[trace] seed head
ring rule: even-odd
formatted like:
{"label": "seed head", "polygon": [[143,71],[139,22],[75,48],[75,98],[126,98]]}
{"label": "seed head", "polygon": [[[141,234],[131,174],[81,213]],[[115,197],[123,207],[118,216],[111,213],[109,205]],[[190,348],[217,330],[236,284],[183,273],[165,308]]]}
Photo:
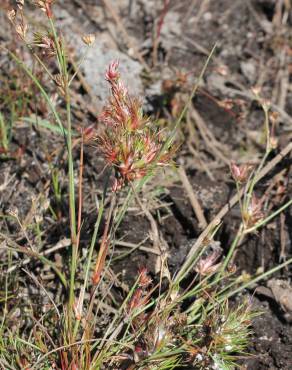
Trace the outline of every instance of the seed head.
{"label": "seed head", "polygon": [[259,96],[261,92],[261,87],[257,86],[255,86],[251,88],[252,93],[257,97],[259,97]]}
{"label": "seed head", "polygon": [[246,227],[248,228],[252,227],[265,217],[262,211],[262,202],[253,194],[250,204],[248,206],[247,210],[245,211],[243,216]]}
{"label": "seed head", "polygon": [[12,9],[7,12],[7,16],[9,20],[9,21],[13,23],[15,21],[16,15],[16,11],[13,9]]}
{"label": "seed head", "polygon": [[53,16],[51,7],[54,1],[55,0],[35,0],[35,5],[41,9],[41,10],[45,12],[48,18],[52,18]]}
{"label": "seed head", "polygon": [[236,165],[234,161],[232,161],[230,167],[231,173],[235,181],[239,183],[245,183],[253,167],[253,166],[249,164],[245,164],[240,166]]}
{"label": "seed head", "polygon": [[28,28],[28,26],[23,20],[22,22],[16,25],[15,26],[15,30],[17,34],[21,40],[25,40]]}
{"label": "seed head", "polygon": [[39,32],[35,32],[34,35],[33,46],[40,48],[42,50],[42,54],[45,56],[50,57],[54,56],[56,54],[56,50],[53,36],[49,33],[44,34]]}
{"label": "seed head", "polygon": [[17,208],[16,207],[12,207],[8,209],[7,212],[9,215],[15,218],[18,218],[19,213]]}
{"label": "seed head", "polygon": [[109,165],[114,167],[115,171],[115,181],[113,187],[114,192],[120,189],[123,185],[145,176],[158,167],[168,164],[175,149],[170,147],[170,145],[164,145],[162,133],[157,130],[153,123],[143,114],[142,103],[137,97],[131,97],[120,79],[120,74],[118,70],[119,62],[114,60],[109,66],[106,72],[105,79],[110,84],[111,90],[111,95],[107,104],[99,118],[106,126],[105,132],[97,137],[97,143],[106,160]]}
{"label": "seed head", "polygon": [[149,277],[147,268],[145,267],[139,269],[139,279],[138,283],[140,287],[146,288],[147,287],[152,283],[152,279]]}
{"label": "seed head", "polygon": [[16,3],[19,9],[22,10],[24,5],[24,0],[16,0]]}
{"label": "seed head", "polygon": [[61,74],[57,74],[53,76],[55,84],[57,85],[62,96],[65,96],[65,84],[63,76]]}
{"label": "seed head", "polygon": [[95,35],[93,34],[87,34],[89,35],[85,35],[82,37],[82,41],[88,46],[91,46],[95,41]]}
{"label": "seed head", "polygon": [[216,248],[206,257],[199,260],[195,268],[195,271],[201,275],[204,276],[208,275],[213,273],[220,267],[221,263],[216,263],[220,257],[222,253],[222,249],[220,248]]}

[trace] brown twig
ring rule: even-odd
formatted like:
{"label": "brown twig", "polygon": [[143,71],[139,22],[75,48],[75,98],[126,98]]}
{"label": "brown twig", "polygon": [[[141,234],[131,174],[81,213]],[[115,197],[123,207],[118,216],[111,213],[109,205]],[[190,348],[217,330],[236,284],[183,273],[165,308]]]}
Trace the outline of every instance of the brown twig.
{"label": "brown twig", "polygon": [[207,227],[208,223],[207,222],[200,204],[195,194],[191,185],[184,169],[181,165],[178,169],[178,172],[183,185],[186,191],[194,211],[197,218],[199,222],[199,227],[203,229]]}
{"label": "brown twig", "polygon": [[158,48],[161,32],[163,24],[169,8],[170,0],[164,0],[164,3],[162,11],[160,16],[159,19],[156,30],[156,34],[154,35],[153,46],[152,61],[154,67],[157,63],[157,60]]}
{"label": "brown twig", "polygon": [[144,205],[139,198],[137,194],[133,185],[131,183],[132,187],[132,188],[135,198],[141,209],[144,213],[148,220],[151,226],[152,233],[153,245],[155,250],[160,251],[160,255],[161,254],[160,241],[159,232],[157,224],[154,218],[149,210]]}
{"label": "brown twig", "polygon": [[[61,240],[54,246],[45,250],[44,252],[41,252],[37,255],[40,256],[46,256],[56,251],[61,249],[66,248],[71,245],[71,243],[70,239],[66,238]],[[32,258],[36,256],[32,254],[31,258],[27,258],[21,261],[21,267],[30,263]],[[16,270],[16,269],[20,267],[17,265],[12,265],[7,271],[7,273],[10,273]],[[26,251],[28,250],[22,249],[21,252],[28,254],[30,254]],[[0,248],[1,250],[1,246]]]}
{"label": "brown twig", "polygon": [[212,152],[216,159],[218,158],[219,159],[226,164],[229,165],[230,163],[229,159],[225,157],[225,156],[218,148],[220,145],[213,134],[208,128],[206,124],[200,114],[193,107],[193,109],[189,111],[191,112],[191,116],[194,120],[196,125],[198,128],[201,135],[204,140],[207,147]]}

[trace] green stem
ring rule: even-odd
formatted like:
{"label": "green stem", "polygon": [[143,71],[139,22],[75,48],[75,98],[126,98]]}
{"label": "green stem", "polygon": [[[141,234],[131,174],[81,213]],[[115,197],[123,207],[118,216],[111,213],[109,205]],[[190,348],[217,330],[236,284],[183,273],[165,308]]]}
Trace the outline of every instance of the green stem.
{"label": "green stem", "polygon": [[224,296],[224,299],[226,299],[236,294],[250,286],[253,285],[259,281],[264,279],[286,266],[292,263],[292,258],[279,265],[260,275],[246,283],[242,285],[238,288],[230,292]]}
{"label": "green stem", "polygon": [[70,276],[70,284],[69,303],[72,308],[74,301],[74,296],[75,274],[77,261],[76,248],[76,220],[75,197],[74,174],[73,159],[72,146],[71,113],[70,98],[69,91],[67,91],[66,96],[67,121],[67,128],[68,132],[67,137],[68,162],[69,182],[69,197],[70,219],[71,238],[72,246],[72,256]]}
{"label": "green stem", "polygon": [[[102,199],[102,202],[99,208],[98,212],[98,216],[95,225],[94,230],[91,241],[89,252],[87,259],[87,263],[85,273],[84,282],[82,287],[82,291],[80,294],[82,302],[78,302],[82,308],[83,302],[85,291],[88,285],[89,276],[93,253],[96,242],[97,236],[101,221],[104,210],[104,202]],[[77,320],[74,329],[74,337],[75,337],[78,331],[80,321]]]}
{"label": "green stem", "polygon": [[268,108],[264,105],[262,105],[264,111],[265,117],[264,123],[265,127],[266,139],[266,148],[265,153],[252,179],[248,190],[244,200],[244,211],[247,211],[251,200],[254,188],[258,181],[258,176],[262,169],[269,155],[271,150],[270,139],[269,118],[268,113]]}
{"label": "green stem", "polygon": [[233,255],[234,251],[243,235],[244,235],[244,227],[243,223],[242,223],[239,228],[236,236],[233,242],[223,263],[219,273],[222,274],[225,270]]}
{"label": "green stem", "polygon": [[57,55],[57,59],[60,72],[63,78],[64,84],[67,118],[67,131],[66,140],[68,156],[69,191],[69,202],[70,222],[71,240],[72,248],[70,270],[69,300],[68,317],[68,321],[69,333],[72,329],[73,311],[75,283],[75,277],[77,261],[77,239],[76,220],[75,197],[74,170],[72,144],[72,132],[71,109],[71,103],[69,85],[68,64],[67,66],[66,54],[62,44],[60,44],[56,29],[53,20],[49,18],[50,27],[53,34]]}

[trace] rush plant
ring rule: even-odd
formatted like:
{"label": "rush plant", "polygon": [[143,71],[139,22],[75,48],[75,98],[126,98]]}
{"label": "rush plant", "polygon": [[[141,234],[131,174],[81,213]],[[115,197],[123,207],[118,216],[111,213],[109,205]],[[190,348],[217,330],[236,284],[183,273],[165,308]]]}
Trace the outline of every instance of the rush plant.
{"label": "rush plant", "polygon": [[[23,246],[5,235],[1,235],[9,252],[10,265],[13,251],[38,259],[42,264],[50,266],[59,279],[66,297],[63,302],[54,302],[51,296],[52,310],[41,317],[28,335],[24,333],[15,333],[16,339],[5,325],[7,318],[8,287],[4,295],[3,317],[0,328],[0,365],[6,368],[81,370],[149,370],[174,369],[182,366],[197,369],[235,369],[239,357],[245,354],[250,332],[251,319],[255,316],[249,300],[231,306],[229,298],[243,289],[285,266],[292,261],[287,261],[271,270],[246,282],[235,274],[235,269],[231,261],[240,240],[247,234],[257,230],[291,204],[289,202],[269,216],[264,215],[261,204],[255,196],[254,190],[271,148],[267,105],[263,105],[265,116],[266,139],[267,143],[265,155],[258,168],[253,171],[248,165],[242,167],[232,164],[231,171],[237,185],[239,200],[243,196],[241,204],[242,220],[238,233],[226,256],[222,256],[222,250],[214,247],[214,238],[221,224],[216,220],[208,226],[176,275],[167,277],[166,287],[162,289],[161,279],[156,284],[145,268],[141,268],[136,281],[130,288],[121,304],[111,307],[104,301],[111,295],[109,287],[102,284],[110,263],[109,252],[115,243],[115,235],[132,200],[139,199],[139,192],[143,186],[160,168],[171,164],[173,155],[177,149],[175,142],[176,132],[192,100],[214,50],[213,49],[179,117],[169,130],[160,130],[154,121],[143,113],[141,100],[129,93],[121,78],[117,61],[112,62],[107,69],[105,77],[110,87],[110,97],[99,118],[104,125],[104,131],[98,134],[91,127],[78,130],[72,119],[71,102],[71,83],[77,74],[70,71],[65,43],[55,25],[52,0],[35,1],[36,6],[47,15],[47,23],[45,31],[36,30],[31,40],[28,35],[29,24],[25,20],[24,1],[17,1],[18,7],[7,14],[18,37],[25,44],[38,65],[48,77],[55,87],[62,104],[58,105],[53,103],[50,92],[29,66],[23,63],[20,56],[8,50],[10,57],[27,75],[38,89],[50,110],[52,122],[45,124],[51,131],[62,135],[66,150],[70,238],[68,268],[60,266],[35,248],[26,233],[22,230],[29,248]],[[94,139],[107,164],[113,171],[114,180],[110,189],[107,181],[98,202],[96,220],[89,244],[84,246],[85,254],[80,254],[83,198],[83,146]],[[102,304],[109,308],[109,321],[106,327],[99,328]],[[56,198],[61,202],[61,195],[57,175],[53,180]],[[88,35],[82,38],[87,47],[92,45],[94,36]],[[79,168],[74,161],[73,150],[79,150]],[[116,201],[121,193],[127,193],[123,203]],[[54,75],[50,68],[52,59],[55,63]],[[17,214],[9,214],[21,224]],[[10,285],[6,274],[5,286]],[[67,196],[62,191],[62,200]],[[103,221],[103,232],[99,232]]]}

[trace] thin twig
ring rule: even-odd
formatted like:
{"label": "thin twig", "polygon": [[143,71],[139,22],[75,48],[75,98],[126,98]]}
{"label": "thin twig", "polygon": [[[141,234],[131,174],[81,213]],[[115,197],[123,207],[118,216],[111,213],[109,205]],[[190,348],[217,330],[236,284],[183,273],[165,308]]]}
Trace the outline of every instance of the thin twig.
{"label": "thin twig", "polygon": [[158,52],[158,48],[161,32],[164,21],[166,16],[169,9],[170,0],[164,0],[164,4],[157,26],[155,36],[154,34],[153,46],[152,61],[154,67],[157,63]]}
{"label": "thin twig", "polygon": [[195,123],[198,128],[200,133],[204,140],[206,145],[216,158],[220,159],[222,161],[226,164],[229,165],[230,163],[229,159],[217,148],[219,147],[218,142],[213,134],[208,128],[206,124],[201,116],[198,112],[198,111],[193,108],[190,111],[191,116],[195,121]]}
{"label": "thin twig", "polygon": [[178,172],[183,185],[186,191],[194,211],[197,218],[199,222],[199,227],[203,229],[207,227],[208,223],[207,222],[200,204],[195,194],[191,185],[184,169],[181,165],[178,169]]}
{"label": "thin twig", "polygon": [[[122,247],[129,248],[133,249],[129,252],[131,253],[135,250],[138,249],[145,252],[150,253],[157,255],[160,255],[161,253],[161,252],[152,248],[143,246],[143,245],[131,243],[129,242],[119,241],[115,241],[115,245],[121,246]],[[120,254],[119,256],[115,257],[114,260],[121,258]]]}
{"label": "thin twig", "polygon": [[61,315],[59,310],[56,305],[54,301],[43,285],[39,282],[37,278],[31,273],[24,269],[22,269],[35,283],[38,286],[43,290],[48,298],[51,302],[55,309],[59,318],[60,319],[61,319]]}
{"label": "thin twig", "polygon": [[[48,249],[43,252],[39,253],[39,256],[46,256],[56,251],[67,247],[70,246],[71,242],[70,239],[66,238],[61,240],[56,244],[56,245]],[[28,258],[24,259],[21,263],[21,267],[30,263],[33,256],[30,258]],[[10,273],[16,270],[19,266],[15,265],[12,265],[7,271],[7,273]]]}

